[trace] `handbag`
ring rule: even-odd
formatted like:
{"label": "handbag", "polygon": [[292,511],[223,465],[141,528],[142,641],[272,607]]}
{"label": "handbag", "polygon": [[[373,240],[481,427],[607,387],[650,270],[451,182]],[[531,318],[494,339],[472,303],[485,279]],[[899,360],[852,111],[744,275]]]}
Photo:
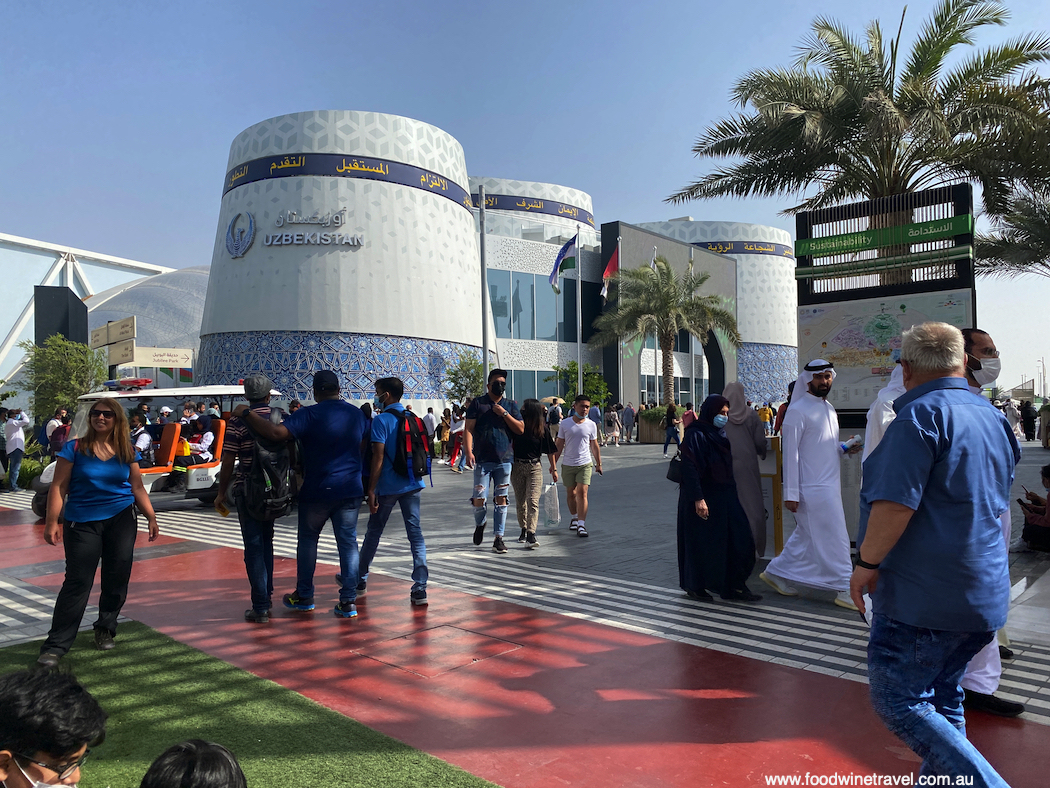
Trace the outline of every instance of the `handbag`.
{"label": "handbag", "polygon": [[682,480],[682,467],[681,452],[680,449],[670,461],[666,475],[666,478],[674,483],[681,484]]}
{"label": "handbag", "polygon": [[560,515],[560,506],[558,494],[558,487],[556,483],[547,485],[542,495],[542,509],[547,527],[555,527],[559,525],[561,520]]}

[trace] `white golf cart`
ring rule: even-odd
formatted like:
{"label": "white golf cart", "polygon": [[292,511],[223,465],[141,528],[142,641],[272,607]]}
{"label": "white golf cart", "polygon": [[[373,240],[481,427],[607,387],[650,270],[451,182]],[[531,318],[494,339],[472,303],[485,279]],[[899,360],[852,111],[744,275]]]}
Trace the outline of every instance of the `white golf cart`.
{"label": "white golf cart", "polygon": [[[172,408],[172,423],[147,427],[154,438],[155,465],[141,469],[144,486],[155,504],[167,500],[197,499],[210,504],[215,500],[218,488],[218,477],[227,419],[238,402],[244,400],[243,385],[215,385],[163,389],[148,388],[125,390],[92,392],[79,397],[70,432],[71,439],[85,432],[88,410],[100,399],[108,397],[120,402],[129,414],[143,404],[149,404],[151,420],[157,419],[163,406]],[[177,422],[182,415],[182,404],[187,401],[218,403],[221,416],[216,422],[215,440],[211,449],[214,460],[187,468],[187,485],[184,493],[161,492],[158,483],[172,471],[180,437],[185,437],[185,427]],[[54,473],[56,463],[50,463],[34,483],[33,511],[40,517],[45,516],[47,495]],[[272,404],[279,405],[280,392],[271,389]]]}

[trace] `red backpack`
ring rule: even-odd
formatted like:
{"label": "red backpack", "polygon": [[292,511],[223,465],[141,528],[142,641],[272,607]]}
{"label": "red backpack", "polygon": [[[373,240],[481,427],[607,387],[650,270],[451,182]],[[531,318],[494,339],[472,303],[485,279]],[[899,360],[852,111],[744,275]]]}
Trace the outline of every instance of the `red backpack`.
{"label": "red backpack", "polygon": [[396,435],[396,448],[393,466],[395,473],[413,480],[420,480],[431,474],[429,441],[424,423],[419,417],[405,409],[394,413],[397,420]]}

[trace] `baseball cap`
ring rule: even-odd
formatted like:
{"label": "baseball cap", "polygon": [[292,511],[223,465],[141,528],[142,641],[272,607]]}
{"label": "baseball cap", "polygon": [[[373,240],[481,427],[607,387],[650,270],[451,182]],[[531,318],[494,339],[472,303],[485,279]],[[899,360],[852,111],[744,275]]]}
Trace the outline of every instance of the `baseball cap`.
{"label": "baseball cap", "polygon": [[272,387],[272,382],[264,375],[253,375],[244,379],[243,383],[246,398],[251,402],[257,402],[263,400],[270,395]]}
{"label": "baseball cap", "polygon": [[340,386],[338,378],[334,372],[330,370],[318,370],[313,377],[313,388],[318,391],[324,391],[339,390]]}
{"label": "baseball cap", "polygon": [[173,412],[171,408],[167,406],[163,406],[160,410],[160,413],[169,413]]}

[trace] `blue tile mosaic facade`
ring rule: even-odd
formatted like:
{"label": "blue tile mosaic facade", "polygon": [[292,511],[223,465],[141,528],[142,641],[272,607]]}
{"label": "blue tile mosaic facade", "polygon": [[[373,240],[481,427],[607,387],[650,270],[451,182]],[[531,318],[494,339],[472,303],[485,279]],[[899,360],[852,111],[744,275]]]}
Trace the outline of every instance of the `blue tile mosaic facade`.
{"label": "blue tile mosaic facade", "polygon": [[797,348],[789,346],[753,343],[745,343],[738,349],[738,380],[743,384],[748,398],[753,402],[778,402],[786,399],[786,390],[789,383],[797,378],[799,369]]}
{"label": "blue tile mosaic facade", "polygon": [[399,337],[333,332],[270,331],[266,332],[222,333],[202,336],[195,374],[197,385],[233,384],[255,372],[266,374],[286,397],[312,398],[312,376],[317,369],[331,369],[337,373],[345,396],[351,399],[372,400],[376,378],[391,376],[400,377],[405,383],[405,399],[444,399],[443,382],[446,369],[464,351],[480,357],[480,349],[457,343]]}

